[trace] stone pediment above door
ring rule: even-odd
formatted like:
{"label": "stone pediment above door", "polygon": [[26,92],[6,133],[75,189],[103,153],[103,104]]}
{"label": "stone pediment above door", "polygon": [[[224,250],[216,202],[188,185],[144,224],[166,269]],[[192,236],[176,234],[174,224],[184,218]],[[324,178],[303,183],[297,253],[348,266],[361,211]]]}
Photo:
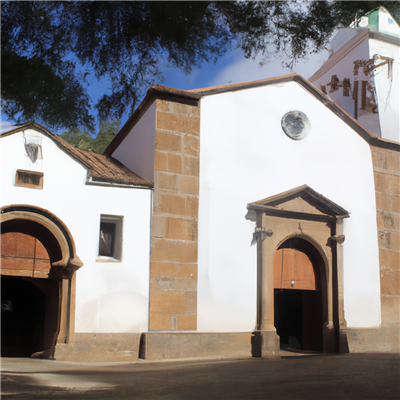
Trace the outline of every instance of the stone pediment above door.
{"label": "stone pediment above door", "polygon": [[344,209],[338,205],[314,190],[307,185],[304,185],[285,192],[257,201],[248,204],[247,209],[255,211],[260,211],[272,215],[292,217],[299,216],[307,217],[308,216],[312,219],[332,219],[349,217],[349,213]]}

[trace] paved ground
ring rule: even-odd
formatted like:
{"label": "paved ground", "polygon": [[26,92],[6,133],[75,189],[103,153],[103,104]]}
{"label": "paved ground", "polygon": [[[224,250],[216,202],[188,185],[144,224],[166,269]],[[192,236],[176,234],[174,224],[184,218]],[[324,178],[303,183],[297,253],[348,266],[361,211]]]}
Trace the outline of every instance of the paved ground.
{"label": "paved ground", "polygon": [[140,361],[136,363],[78,363],[43,360],[2,358],[2,384],[1,391],[2,399],[116,399],[164,399],[206,400],[213,399],[283,399],[299,400],[304,399],[346,399],[353,400],[400,399],[400,355],[388,354],[375,354],[319,355],[296,356],[285,352],[282,358],[273,360],[252,358],[240,360],[210,360],[155,362]]}

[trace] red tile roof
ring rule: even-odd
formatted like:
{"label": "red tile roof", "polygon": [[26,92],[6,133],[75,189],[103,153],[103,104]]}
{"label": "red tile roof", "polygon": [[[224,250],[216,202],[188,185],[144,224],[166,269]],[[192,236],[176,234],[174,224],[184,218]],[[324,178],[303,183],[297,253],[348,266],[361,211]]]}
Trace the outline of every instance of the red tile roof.
{"label": "red tile roof", "polygon": [[62,150],[83,166],[88,172],[88,177],[92,183],[108,183],[124,185],[148,187],[153,187],[153,183],[141,177],[129,169],[117,160],[112,157],[76,148],[65,141],[59,136],[53,134],[45,128],[33,121],[16,126],[16,128],[1,134],[1,138],[9,135],[29,129],[37,130],[54,141],[58,146]]}

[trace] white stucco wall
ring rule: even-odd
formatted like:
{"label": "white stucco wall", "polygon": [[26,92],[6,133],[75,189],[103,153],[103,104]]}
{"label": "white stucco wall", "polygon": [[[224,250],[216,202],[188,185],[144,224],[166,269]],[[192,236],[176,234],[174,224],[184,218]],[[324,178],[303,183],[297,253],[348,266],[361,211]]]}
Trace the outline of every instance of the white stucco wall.
{"label": "white stucco wall", "polygon": [[[344,298],[345,316],[349,327],[369,327],[380,325],[380,291],[375,196],[371,152],[367,143],[356,133],[311,95],[295,83],[283,84],[208,96],[201,99],[200,184],[198,269],[198,330],[223,332],[234,331],[254,331],[256,321],[256,246],[250,247],[255,224],[244,219],[247,204],[305,184],[351,212],[351,217],[344,221],[345,242],[343,246],[344,256]],[[311,132],[305,140],[293,141],[284,134],[281,127],[281,117],[290,110],[301,110],[308,116],[311,123]]]}
{"label": "white stucco wall", "polygon": [[[361,43],[335,64],[320,77],[311,82],[321,90],[321,85],[325,85],[331,81],[332,75],[337,75],[341,83],[344,78],[350,78],[352,89],[349,97],[344,97],[342,88],[335,92],[329,93],[330,87],[326,86],[327,94],[331,98],[350,115],[354,118],[354,102],[352,95],[355,80],[359,80],[358,99],[358,122],[371,132],[386,139],[400,142],[399,114],[400,106],[400,92],[399,67],[400,63],[399,52],[399,46],[380,40],[366,37]],[[361,81],[368,81],[371,74],[365,75],[361,66],[358,70],[358,75],[353,75],[354,61],[358,60],[365,61],[370,59],[377,55],[394,59],[390,69],[387,64],[374,70],[370,79],[375,90],[376,102],[378,106],[377,113],[373,113],[369,110],[361,110]],[[345,39],[351,39],[351,31],[363,33],[360,29],[347,28],[340,31],[332,42],[331,47],[336,53],[341,45],[345,45]],[[384,59],[376,59],[375,65],[382,63]]]}
{"label": "white stucco wall", "polygon": [[380,8],[378,17],[379,31],[380,31],[387,34],[390,34],[399,36],[400,34],[400,29],[398,25],[392,16],[387,12],[381,9]]}
{"label": "white stucco wall", "polygon": [[[370,39],[369,46],[370,58],[378,55],[391,58],[393,62],[389,68],[388,64],[381,66],[374,71],[374,76],[380,123],[382,137],[393,141],[400,142],[400,89],[399,69],[400,65],[400,47],[389,43],[374,39]],[[376,60],[375,65],[385,61],[383,60]]]}
{"label": "white stucco wall", "polygon": [[[150,224],[151,212],[151,190],[85,185],[86,170],[56,146],[52,140],[31,129],[24,134],[42,138],[44,159],[32,165],[24,150],[22,132],[1,138],[1,205],[27,204],[47,209],[63,221],[70,231],[75,241],[77,255],[85,265],[77,271],[76,290],[76,332],[131,332],[148,331],[149,261]],[[123,233],[123,251],[122,262],[95,262],[98,255],[100,214],[123,216],[124,220]],[[44,173],[44,190],[15,187],[13,181],[16,169],[36,170]]]}
{"label": "white stucco wall", "polygon": [[[370,58],[369,49],[369,40],[367,36],[361,43],[336,63],[319,78],[311,82],[320,90],[322,85],[326,87],[327,95],[349,114],[355,118],[353,94],[355,81],[359,81],[358,94],[358,114],[357,119],[361,125],[376,135],[381,136],[379,120],[379,115],[368,110],[364,110],[360,109],[361,105],[361,81],[369,81],[369,75],[365,75],[361,66],[358,70],[358,75],[354,75],[354,62],[358,60],[367,60]],[[336,75],[341,83],[344,78],[350,78],[351,86],[351,90],[348,96],[343,96],[343,88],[341,87],[337,91],[330,93],[331,87],[326,85],[332,80],[332,75]]]}
{"label": "white stucco wall", "polygon": [[154,102],[144,114],[137,124],[132,129],[119,147],[115,151],[112,156],[143,178],[154,182],[155,135],[156,123],[156,102]]}

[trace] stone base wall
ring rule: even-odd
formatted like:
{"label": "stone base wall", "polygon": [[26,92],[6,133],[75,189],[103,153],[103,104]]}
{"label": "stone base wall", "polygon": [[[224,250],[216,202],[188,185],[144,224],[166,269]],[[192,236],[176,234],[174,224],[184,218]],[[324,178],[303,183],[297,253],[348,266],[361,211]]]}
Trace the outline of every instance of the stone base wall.
{"label": "stone base wall", "polygon": [[[206,333],[184,332],[150,332],[146,333],[105,333],[101,334],[79,333],[75,334],[75,345],[63,344],[57,344],[53,358],[59,361],[90,362],[107,362],[136,361],[140,358],[147,360],[165,360],[195,358],[236,358],[259,357],[279,357],[279,339],[275,332],[266,332],[273,334],[274,344],[262,336],[250,332],[238,333]],[[400,353],[400,332],[398,323],[377,328],[345,329],[342,333],[346,346],[340,352],[346,353],[369,352]]]}
{"label": "stone base wall", "polygon": [[252,333],[184,333],[180,332],[172,333],[157,333],[149,332],[142,335],[140,358],[147,360],[179,359],[186,358],[206,357],[215,358],[221,358],[252,357],[252,348],[251,341]]}
{"label": "stone base wall", "polygon": [[379,252],[381,290],[381,308],[382,326],[389,326],[396,323],[399,330],[400,314],[400,152],[395,150],[372,147],[376,196]]}
{"label": "stone base wall", "polygon": [[54,359],[61,361],[94,362],[134,361],[138,360],[141,333],[102,333],[98,334],[86,333],[75,333],[75,340],[73,345],[65,344],[57,344],[55,350]]}
{"label": "stone base wall", "polygon": [[371,352],[394,353],[400,353],[400,335],[399,324],[393,324],[391,325],[386,325],[379,328],[351,328],[346,329],[347,339],[350,353]]}

